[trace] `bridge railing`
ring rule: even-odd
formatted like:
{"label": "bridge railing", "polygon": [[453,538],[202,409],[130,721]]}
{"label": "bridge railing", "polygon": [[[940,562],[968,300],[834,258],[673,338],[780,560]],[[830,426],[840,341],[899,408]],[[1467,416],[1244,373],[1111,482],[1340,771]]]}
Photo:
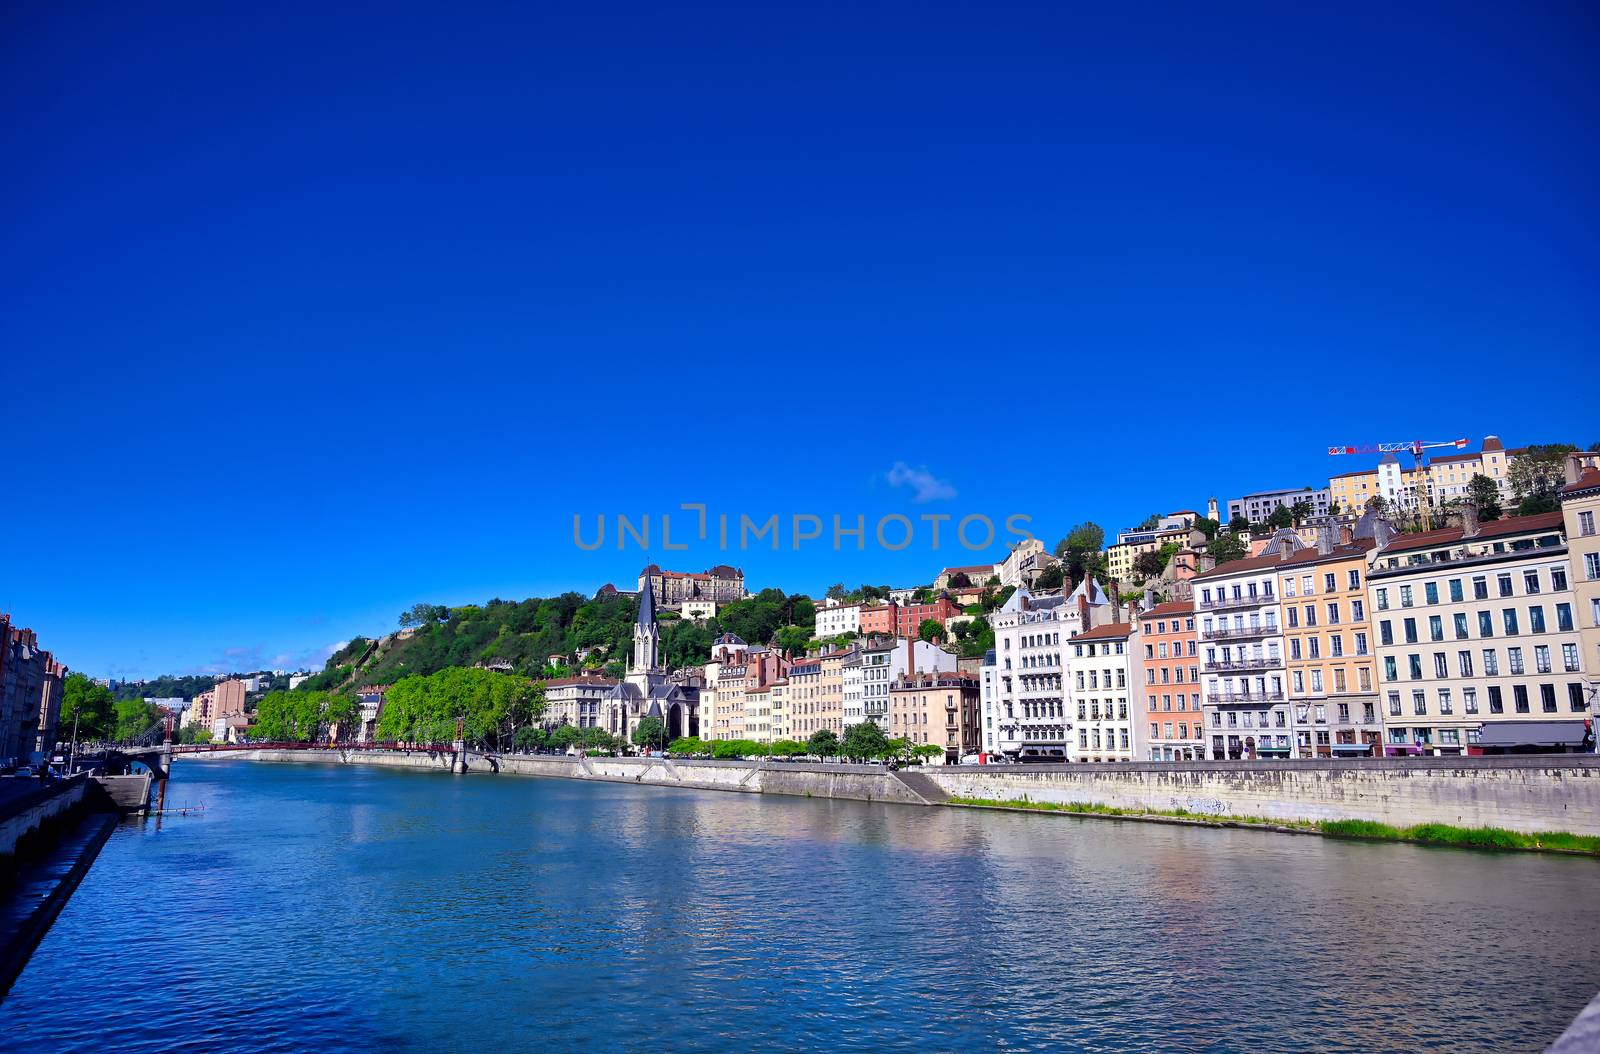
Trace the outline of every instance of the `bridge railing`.
{"label": "bridge railing", "polygon": [[230,752],[264,750],[336,750],[352,752],[361,751],[397,751],[419,753],[453,752],[454,744],[437,743],[372,742],[358,743],[280,741],[260,741],[256,742],[209,744],[182,744],[172,746],[173,753]]}

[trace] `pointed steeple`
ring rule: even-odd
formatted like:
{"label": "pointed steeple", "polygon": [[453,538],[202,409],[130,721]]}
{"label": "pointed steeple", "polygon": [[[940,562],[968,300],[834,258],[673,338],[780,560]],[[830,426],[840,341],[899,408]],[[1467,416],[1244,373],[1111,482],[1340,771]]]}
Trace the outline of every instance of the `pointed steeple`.
{"label": "pointed steeple", "polygon": [[652,628],[655,624],[655,609],[651,578],[647,575],[640,595],[638,613],[636,619],[636,628],[641,629]]}

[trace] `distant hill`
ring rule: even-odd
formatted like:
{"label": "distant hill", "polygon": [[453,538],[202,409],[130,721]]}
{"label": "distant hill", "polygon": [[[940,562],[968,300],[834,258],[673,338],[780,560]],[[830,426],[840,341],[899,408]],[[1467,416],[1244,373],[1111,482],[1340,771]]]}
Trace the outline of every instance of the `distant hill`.
{"label": "distant hill", "polygon": [[[303,684],[303,689],[322,690],[390,683],[409,675],[428,675],[444,668],[505,663],[516,673],[537,678],[559,672],[548,663],[553,654],[572,659],[580,649],[595,649],[589,665],[619,676],[630,647],[637,601],[617,594],[589,599],[576,592],[549,598],[532,598],[518,602],[494,599],[485,604],[448,608],[421,605],[412,611],[428,611],[425,622],[376,639],[358,637],[329,659],[323,671]],[[662,661],[675,667],[708,662],[711,642],[722,632],[732,632],[749,642],[767,643],[777,639],[786,647],[803,647],[815,629],[815,608],[810,598],[771,589],[723,607],[716,618],[700,622],[681,619],[673,612],[660,613]]]}

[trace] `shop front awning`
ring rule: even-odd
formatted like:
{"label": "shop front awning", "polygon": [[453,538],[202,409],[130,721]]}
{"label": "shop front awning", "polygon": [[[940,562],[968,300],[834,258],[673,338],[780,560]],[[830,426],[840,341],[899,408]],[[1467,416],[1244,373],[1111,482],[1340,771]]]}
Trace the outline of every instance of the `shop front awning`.
{"label": "shop front awning", "polygon": [[1372,754],[1372,744],[1366,743],[1334,743],[1331,748],[1335,754],[1345,754],[1365,756]]}
{"label": "shop front awning", "polygon": [[1263,757],[1278,757],[1287,758],[1290,754],[1289,748],[1279,747],[1264,747],[1258,748],[1257,753]]}
{"label": "shop front awning", "polygon": [[1583,745],[1586,733],[1585,722],[1578,720],[1557,720],[1553,721],[1518,721],[1486,723],[1483,728],[1477,746],[1488,748],[1534,747],[1578,747]]}

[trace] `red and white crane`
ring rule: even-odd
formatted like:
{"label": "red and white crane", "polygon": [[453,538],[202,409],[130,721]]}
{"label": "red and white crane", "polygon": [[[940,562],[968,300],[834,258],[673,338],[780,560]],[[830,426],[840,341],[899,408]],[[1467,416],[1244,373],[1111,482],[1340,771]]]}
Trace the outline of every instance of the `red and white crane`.
{"label": "red and white crane", "polygon": [[[1445,441],[1427,441],[1417,440],[1397,442],[1386,442],[1364,445],[1332,446],[1328,448],[1329,455],[1411,452],[1415,462],[1415,480],[1416,494],[1422,530],[1427,531],[1432,529],[1431,512],[1432,501],[1431,484],[1424,471],[1424,451],[1437,448],[1464,449],[1468,444],[1467,438]],[[1426,494],[1422,491],[1425,486],[1428,488]]]}

